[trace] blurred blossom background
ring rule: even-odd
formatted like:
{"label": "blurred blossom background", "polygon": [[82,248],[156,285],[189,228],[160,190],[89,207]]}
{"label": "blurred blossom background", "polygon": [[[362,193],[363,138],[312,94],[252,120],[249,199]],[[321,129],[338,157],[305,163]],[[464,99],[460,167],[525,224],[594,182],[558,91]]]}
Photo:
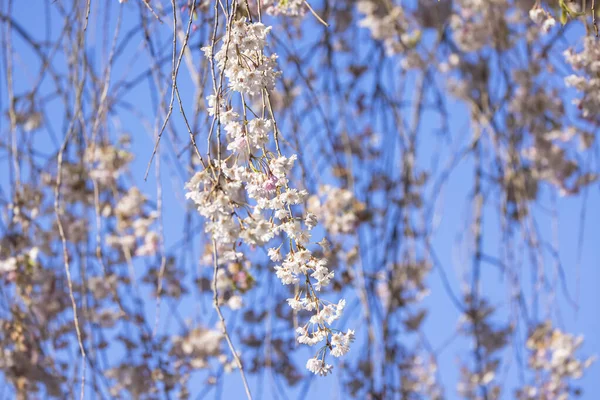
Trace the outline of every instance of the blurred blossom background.
{"label": "blurred blossom background", "polygon": [[0,398],[173,399],[290,399],[321,398],[396,399],[593,399],[599,397],[600,305],[598,147],[600,92],[600,53],[591,1],[477,0],[345,0],[341,1],[257,0],[97,0],[0,1],[2,51],[0,103]]}

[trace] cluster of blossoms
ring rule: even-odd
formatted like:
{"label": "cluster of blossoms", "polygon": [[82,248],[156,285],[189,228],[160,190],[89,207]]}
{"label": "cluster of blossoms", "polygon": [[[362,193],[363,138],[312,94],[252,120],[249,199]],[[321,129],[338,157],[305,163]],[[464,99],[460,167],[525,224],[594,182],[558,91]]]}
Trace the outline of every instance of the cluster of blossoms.
{"label": "cluster of blossoms", "polygon": [[427,396],[426,398],[433,400],[441,400],[445,397],[436,379],[435,375],[437,371],[437,365],[435,361],[430,358],[424,358],[420,356],[414,355],[408,358],[407,362],[403,363],[406,366],[401,377],[401,387],[402,393],[406,395],[406,398],[410,398],[410,394],[417,393]]}
{"label": "cluster of blossoms", "polygon": [[[214,56],[219,68],[225,75],[228,80],[230,89],[236,92],[253,95],[261,93],[265,89],[270,91],[274,88],[276,80],[281,73],[276,71],[277,55],[266,56],[263,51],[266,45],[266,37],[271,28],[261,23],[249,23],[244,19],[240,19],[232,23],[231,29],[227,34],[223,44]],[[203,47],[206,58],[212,58],[212,46]]]}
{"label": "cluster of blossoms", "polygon": [[322,221],[327,231],[332,235],[353,233],[359,221],[358,213],[364,209],[364,205],[356,200],[352,192],[346,189],[336,187],[329,185],[322,185],[319,189],[318,196],[314,195],[310,197],[308,207],[311,212],[315,214],[318,219]]}
{"label": "cluster of blossoms", "polygon": [[546,115],[551,115],[558,119],[564,115],[564,107],[559,95],[558,90],[547,85],[541,85],[535,80],[539,72],[539,68],[530,68],[526,70],[516,70],[511,73],[516,87],[514,90],[508,105],[508,109],[511,115],[514,119],[513,125],[517,127],[525,129],[535,135],[545,134],[548,130],[547,125]]}
{"label": "cluster of blossoms", "polygon": [[451,17],[450,21],[450,25],[453,31],[453,37],[457,46],[463,51],[468,52],[472,52],[480,50],[485,46],[492,43],[502,48],[508,47],[508,33],[505,16],[510,6],[509,2],[505,0],[492,0],[488,1],[472,0],[457,0],[458,12]]}
{"label": "cluster of blossoms", "polygon": [[543,32],[549,32],[551,28],[556,25],[556,21],[552,15],[545,10],[538,4],[537,4],[529,11],[529,15],[532,21],[541,27]]}
{"label": "cluster of blossoms", "polygon": [[352,279],[353,274],[352,267],[359,259],[359,251],[356,238],[359,225],[369,218],[365,205],[356,199],[352,191],[328,185],[321,185],[316,195],[309,196],[307,207],[310,213],[314,215],[322,224],[327,234],[327,240],[325,237],[319,244],[323,250],[323,254],[331,261],[337,265],[344,265],[348,268],[342,275],[342,280]]}
{"label": "cluster of blossoms", "polygon": [[139,398],[151,394],[156,395],[157,391],[154,382],[152,371],[146,364],[135,365],[127,363],[123,363],[106,371],[105,374],[108,379],[115,380],[117,383],[110,387],[110,394],[114,397],[121,397],[124,392],[130,394]]}
{"label": "cluster of blossoms", "polygon": [[21,225],[25,231],[29,230],[32,224],[40,214],[40,204],[43,197],[43,194],[40,187],[36,185],[24,184],[15,192],[12,202],[7,205],[7,209],[13,213],[13,221]]}
{"label": "cluster of blossoms", "polygon": [[[500,363],[500,353],[507,345],[513,329],[512,325],[496,326],[492,321],[492,317],[495,311],[494,307],[490,306],[486,300],[482,299],[475,302],[470,295],[466,295],[465,302],[469,307],[461,317],[460,328],[466,335],[473,337],[476,346],[475,351],[478,359],[474,370],[464,364],[461,368],[461,379],[456,387],[460,396],[471,399],[500,398],[501,386],[498,381],[497,376]],[[483,397],[479,394],[482,387],[489,393],[489,397]]]}
{"label": "cluster of blossoms", "polygon": [[[112,211],[117,218],[116,233],[107,235],[107,243],[112,246],[137,256],[148,256],[156,254],[159,244],[159,236],[157,232],[150,229],[150,228],[157,218],[157,214],[154,210],[146,214],[143,210],[147,203],[147,199],[138,188],[133,187],[120,199]],[[137,244],[141,239],[141,244]]]}
{"label": "cluster of blossoms", "polygon": [[[508,112],[504,121],[517,140],[509,144],[503,156],[506,160],[504,173],[500,180],[507,190],[509,203],[521,204],[537,198],[539,182],[545,181],[558,189],[561,195],[575,194],[584,186],[596,181],[596,175],[585,172],[585,167],[575,155],[577,151],[589,150],[594,140],[594,136],[584,131],[564,126],[564,119],[567,115],[560,89],[539,80],[544,73],[544,55],[534,53],[531,58],[537,60],[526,68],[515,68],[511,73],[512,92],[508,96]],[[525,36],[528,43],[538,40],[542,33],[547,33],[555,24],[554,18],[535,1],[517,1],[518,8],[512,9],[508,1],[498,0],[487,2],[460,0],[457,13],[451,20],[455,41],[460,50],[468,52],[479,51],[492,44],[501,49],[506,49],[516,45],[519,36],[506,29],[506,22],[527,22],[525,11],[529,11],[529,17],[536,24],[528,24]],[[584,65],[592,66],[595,51],[598,60],[594,39],[586,38],[584,43],[591,43],[578,55],[571,49],[566,52],[567,60],[579,74],[567,77],[566,82],[584,93],[584,97],[574,102],[582,110],[585,118],[592,118],[597,89],[593,84],[594,70]],[[479,62],[475,64],[464,59],[453,63],[449,60],[447,68],[457,67],[463,76],[457,83],[450,77],[450,90],[455,96],[472,103],[474,93],[486,93],[491,72],[486,63]],[[489,115],[482,118],[484,130],[489,128]],[[522,218],[524,210],[520,210],[513,217]],[[578,58],[591,61],[580,65]],[[571,10],[578,10],[572,4]]]}
{"label": "cluster of blossoms", "polygon": [[582,111],[582,116],[596,123],[600,122],[597,111],[600,106],[600,48],[595,37],[585,37],[583,48],[580,52],[575,52],[571,47],[564,53],[566,60],[577,73],[570,75],[565,78],[565,83],[569,86],[573,87],[582,93],[582,97],[578,99],[574,100],[574,104]]}
{"label": "cluster of blossoms", "polygon": [[271,15],[277,16],[278,15],[283,15],[293,17],[302,17],[306,12],[305,0],[266,0],[262,2],[263,6],[266,6],[266,12]]}
{"label": "cluster of blossoms", "polygon": [[591,142],[584,132],[579,133],[572,127],[565,128],[559,127],[549,130],[547,116],[551,115],[557,121],[565,115],[565,110],[557,89],[546,87],[535,82],[536,75],[540,71],[532,70],[517,70],[513,72],[513,77],[516,87],[508,106],[513,129],[528,131],[534,140],[520,152],[528,167],[506,173],[504,177],[508,187],[517,190],[514,194],[515,200],[530,200],[535,199],[537,192],[537,181],[545,181],[558,188],[563,195],[576,192],[580,186],[587,184],[593,180],[592,176],[577,173],[580,168],[576,160],[569,153],[569,149],[578,146],[574,143],[579,137],[582,151],[590,147]]}
{"label": "cluster of blossoms", "polygon": [[[298,328],[298,342],[312,345],[326,341],[326,345],[305,365],[314,374],[326,375],[332,367],[324,362],[327,348],[335,358],[347,354],[355,333],[350,329],[344,334],[329,327],[340,317],[346,300],[333,304],[319,298],[318,292],[330,283],[334,273],[328,269],[326,260],[316,256],[308,249],[312,230],[317,224],[317,217],[311,213],[300,215],[296,209],[308,199],[308,192],[290,187],[289,177],[297,156],[282,156],[277,143],[277,156],[268,150],[276,126],[273,120],[262,117],[253,112],[255,118],[249,120],[246,113],[241,117],[219,92],[208,97],[208,113],[215,118],[226,133],[228,157],[211,160],[208,167],[194,175],[186,185],[186,197],[194,201],[200,214],[206,219],[206,230],[214,241],[217,253],[216,265],[243,264],[242,242],[251,248],[264,246],[277,236],[284,234],[287,238],[281,245],[268,249],[269,259],[280,264],[274,267],[276,274],[283,284],[303,286],[295,297],[288,299],[288,304],[296,311],[308,311],[313,314],[305,325]],[[268,95],[280,73],[275,70],[277,55],[265,56],[266,36],[270,29],[261,23],[249,23],[244,18],[232,23],[214,57],[228,82],[229,90],[242,94],[242,104],[246,107],[244,95]],[[216,276],[222,285],[229,286],[230,282],[223,271]],[[204,50],[207,57],[211,57],[213,49],[207,46]],[[240,271],[228,271],[234,276]]]}
{"label": "cluster of blossoms", "polygon": [[[0,277],[9,281],[14,280],[19,269],[24,269],[29,266],[34,265],[37,259],[39,251],[38,247],[33,247],[27,251],[20,254],[16,256],[12,256],[5,259],[0,258]],[[1,252],[0,255],[1,258]]]}
{"label": "cluster of blossoms", "polygon": [[226,268],[218,269],[216,285],[220,301],[226,302],[227,306],[233,310],[241,308],[243,305],[242,295],[253,288],[255,282],[253,277],[249,270],[250,268],[250,262],[246,259],[245,262],[229,262]]}
{"label": "cluster of blossoms", "polygon": [[[421,259],[420,261],[399,263],[387,266],[393,273],[388,275],[381,272],[377,278],[376,293],[384,308],[394,308],[401,304],[415,304],[421,301],[429,294],[429,290],[426,285],[425,281],[432,268],[431,264]],[[413,328],[408,323],[407,330],[417,330]]]}
{"label": "cluster of blossoms", "polygon": [[573,380],[580,379],[585,371],[595,360],[591,357],[583,361],[577,358],[575,354],[583,342],[583,337],[577,337],[552,327],[552,323],[546,322],[537,326],[530,335],[526,344],[531,351],[528,363],[530,368],[536,372],[536,382],[534,386],[525,386],[517,392],[517,399],[530,400],[542,398],[555,399],[568,399],[572,395],[576,395],[579,391],[569,383]]}
{"label": "cluster of blossoms", "polygon": [[35,97],[35,93],[30,92],[15,98],[14,111],[14,123],[18,126],[25,132],[32,132],[38,130],[42,125],[44,121],[44,117],[39,110],[39,106],[36,104]]}
{"label": "cluster of blossoms", "polygon": [[364,15],[363,19],[359,21],[358,25],[368,29],[371,33],[372,38],[383,42],[387,54],[392,55],[401,53],[405,50],[414,47],[421,37],[421,31],[417,30],[411,31],[410,23],[402,7],[397,5],[389,6],[384,1],[372,0],[360,0],[357,4],[358,12]]}
{"label": "cluster of blossoms", "polygon": [[222,334],[215,330],[199,327],[191,330],[186,336],[178,336],[173,338],[173,347],[172,352],[181,360],[187,360],[192,368],[197,369],[207,368],[208,364],[208,360],[212,357],[216,357],[221,360],[226,359],[225,355],[221,353],[221,344],[224,338]]}
{"label": "cluster of blossoms", "polygon": [[[58,398],[62,395],[60,386],[63,382],[60,378],[47,371],[48,367],[56,367],[46,358],[40,358],[40,353],[27,347],[33,345],[25,340],[21,340],[16,349],[3,348],[0,352],[0,368],[8,379],[20,379],[26,382],[34,382],[45,387],[49,396]],[[22,326],[11,326],[7,323],[2,323],[2,329],[14,329],[10,331],[16,336],[22,333]]]}
{"label": "cluster of blossoms", "polygon": [[103,146],[96,145],[86,149],[85,158],[90,167],[89,178],[96,180],[99,185],[106,186],[114,184],[118,178],[122,175],[128,165],[133,159],[133,155],[129,152],[118,147],[109,145]]}
{"label": "cluster of blossoms", "polygon": [[[546,181],[558,188],[561,195],[565,195],[577,193],[581,188],[595,181],[597,178],[596,174],[582,172],[579,164],[577,160],[569,157],[565,145],[572,143],[575,138],[577,133],[575,129],[570,128],[565,130],[556,130],[548,132],[542,135],[536,135],[533,145],[525,149],[523,153],[525,159],[532,161],[532,166],[531,170],[533,178]],[[582,137],[583,149],[587,149],[589,146],[584,134]],[[524,194],[528,190],[523,190]]]}

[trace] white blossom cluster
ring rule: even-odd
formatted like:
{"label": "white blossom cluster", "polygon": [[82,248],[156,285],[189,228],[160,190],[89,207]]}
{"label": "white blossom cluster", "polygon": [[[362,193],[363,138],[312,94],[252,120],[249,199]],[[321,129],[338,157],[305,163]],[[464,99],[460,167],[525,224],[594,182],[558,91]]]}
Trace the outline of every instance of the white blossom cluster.
{"label": "white blossom cluster", "polygon": [[[156,254],[159,246],[160,238],[157,232],[150,229],[158,215],[155,210],[147,214],[142,211],[148,200],[137,187],[132,187],[118,202],[114,210],[105,209],[106,212],[114,212],[117,219],[117,233],[107,235],[107,244],[138,256],[150,256]],[[137,245],[140,240],[141,244]]]}
{"label": "white blossom cluster", "polygon": [[576,52],[570,47],[564,54],[566,60],[577,73],[570,75],[565,78],[565,83],[569,86],[573,87],[582,93],[582,97],[573,101],[574,103],[582,112],[583,117],[593,119],[598,123],[597,111],[600,106],[600,47],[596,38],[590,36],[585,38],[583,48],[580,52]]}
{"label": "white blossom cluster", "polygon": [[132,154],[124,150],[114,146],[106,145],[108,146],[93,146],[87,149],[85,156],[87,162],[90,163],[90,177],[98,182],[99,185],[108,186],[112,184],[121,176],[128,164],[133,158]]}
{"label": "white blossom cluster", "polygon": [[318,196],[314,195],[310,197],[308,206],[310,211],[315,214],[318,219],[322,221],[329,233],[333,235],[353,233],[358,223],[357,212],[365,206],[358,202],[351,191],[329,185],[322,185],[319,189]]}
{"label": "white blossom cluster", "polygon": [[[315,374],[326,375],[333,367],[324,361],[328,348],[332,356],[339,357],[347,353],[354,336],[352,329],[342,333],[329,327],[341,316],[345,303],[343,299],[334,304],[321,299],[317,293],[330,283],[335,273],[327,268],[327,260],[315,256],[308,248],[311,238],[311,230],[318,224],[314,214],[299,215],[292,210],[307,201],[308,191],[291,188],[289,178],[296,156],[282,156],[277,145],[277,156],[267,149],[273,143],[275,122],[252,112],[239,115],[220,93],[208,97],[208,113],[215,118],[226,133],[227,140],[226,149],[231,153],[225,158],[211,160],[208,167],[194,175],[186,185],[186,197],[194,201],[200,214],[206,219],[206,230],[216,242],[218,256],[216,262],[220,264],[238,262],[245,257],[241,248],[242,243],[250,247],[263,246],[282,233],[287,239],[281,245],[268,250],[269,259],[280,264],[274,267],[277,276],[284,285],[299,285],[296,297],[288,299],[288,303],[295,311],[309,311],[312,315],[309,321],[297,330],[298,342],[313,345],[325,341],[325,345],[307,363],[306,368]],[[277,55],[265,56],[266,36],[271,29],[260,23],[251,23],[243,19],[232,23],[214,57],[227,80],[229,89],[242,95],[268,95],[280,73],[275,70]],[[205,55],[211,57],[211,47],[205,47]],[[255,118],[249,119],[251,113]]]}
{"label": "white blossom cluster", "polygon": [[536,181],[545,181],[558,188],[561,195],[574,194],[581,188],[597,179],[593,174],[585,173],[576,157],[573,157],[571,149],[578,147],[582,150],[587,150],[593,143],[593,136],[582,131],[578,131],[573,127],[558,127],[549,130],[547,115],[551,115],[557,119],[563,118],[565,114],[565,109],[557,89],[541,85],[534,80],[539,71],[534,68],[528,70],[517,70],[513,72],[514,81],[518,84],[508,105],[514,127],[528,131],[534,140],[521,151],[523,157],[528,163],[528,171],[520,171],[516,173],[521,181],[519,197],[536,198],[524,195],[529,191],[526,186],[534,187],[525,183],[529,176]]}
{"label": "white blossom cluster", "polygon": [[19,265],[34,265],[36,262],[39,253],[39,249],[36,247],[32,247],[31,249],[16,256],[14,256],[3,259],[0,258],[0,276],[7,280],[12,280],[15,276],[18,269],[19,269]]}
{"label": "white blossom cluster", "polygon": [[173,350],[171,350],[182,358],[189,358],[190,365],[196,369],[208,368],[208,360],[212,357],[219,357],[224,356],[221,352],[221,344],[224,337],[219,331],[199,327],[191,330],[186,336],[173,338]]}
{"label": "white blossom cluster", "polygon": [[523,70],[515,70],[512,74],[516,87],[512,95],[508,105],[508,109],[515,120],[514,124],[519,127],[526,129],[534,135],[542,135],[548,132],[547,122],[544,115],[553,115],[560,119],[564,114],[564,107],[559,95],[558,90],[545,85],[541,85],[536,80],[539,73],[539,68],[530,68]]}
{"label": "white blossom cluster", "polygon": [[541,26],[542,31],[546,33],[550,31],[556,24],[556,21],[553,16],[541,7],[541,6],[537,4],[529,11],[529,15],[532,21],[539,26]]}
{"label": "white blossom cluster", "polygon": [[517,399],[530,400],[543,398],[554,399],[567,399],[577,391],[570,383],[571,380],[581,379],[584,370],[592,364],[595,358],[589,358],[583,361],[578,359],[575,354],[583,342],[583,337],[576,337],[551,326],[550,322],[538,325],[528,338],[526,345],[532,351],[528,361],[529,365],[536,373],[536,382],[534,386],[525,386],[517,392]]}
{"label": "white blossom cluster", "polygon": [[426,398],[433,400],[441,400],[444,398],[443,393],[436,379],[437,365],[435,361],[430,357],[425,358],[421,356],[415,355],[408,358],[408,362],[404,363],[405,367],[401,379],[401,385],[403,392],[408,394],[417,393],[426,395]]}
{"label": "white blossom cluster", "polygon": [[405,50],[413,47],[420,37],[421,31],[411,31],[409,21],[401,6],[394,5],[388,8],[385,3],[377,0],[361,0],[357,2],[357,8],[360,14],[365,16],[359,21],[358,25],[369,30],[373,39],[378,40],[383,42],[387,55],[392,55],[401,53]]}
{"label": "white blossom cluster", "polygon": [[506,38],[508,33],[505,24],[505,15],[510,5],[507,0],[457,0],[458,12],[451,17],[450,21],[450,25],[453,31],[453,37],[456,43],[461,50],[467,52],[471,52],[478,51],[494,40],[498,46],[507,47]]}
{"label": "white blossom cluster", "polygon": [[[218,270],[216,280],[216,285],[220,302],[225,303],[230,309],[235,310],[240,309],[244,304],[242,295],[254,286],[254,279],[249,271],[251,264],[249,259],[242,263],[238,262],[229,262],[226,269],[222,268]],[[211,264],[209,259],[206,264]]]}
{"label": "white blossom cluster", "polygon": [[155,387],[153,384],[153,379],[152,372],[147,365],[134,365],[126,363],[121,364],[108,370],[105,372],[107,379],[116,381],[116,383],[110,387],[110,395],[113,397],[120,397],[122,394],[122,390],[130,393],[138,398],[143,397],[149,393],[155,391]]}
{"label": "white blossom cluster", "polygon": [[534,143],[522,151],[524,158],[532,162],[532,167],[533,177],[538,180],[543,180],[557,187],[561,195],[566,195],[576,193],[582,187],[596,180],[595,174],[579,174],[580,167],[576,159],[570,158],[567,151],[564,147],[572,141],[576,136],[576,131],[570,127],[568,129],[551,131],[541,135],[536,135]]}
{"label": "white blossom cluster", "polygon": [[277,16],[278,15],[283,15],[293,17],[300,17],[304,16],[306,11],[305,0],[266,0],[262,2],[263,6],[266,6],[266,12],[271,15]]}
{"label": "white blossom cluster", "polygon": [[[276,80],[281,73],[275,70],[277,55],[266,56],[263,51],[266,45],[266,37],[271,28],[261,23],[247,23],[245,19],[241,19],[232,23],[231,29],[227,34],[220,48],[214,56],[219,68],[225,75],[229,82],[230,89],[237,92],[251,95],[260,94],[263,89],[270,90],[274,88]],[[212,47],[208,46],[203,48],[206,56],[210,58],[212,54]]]}

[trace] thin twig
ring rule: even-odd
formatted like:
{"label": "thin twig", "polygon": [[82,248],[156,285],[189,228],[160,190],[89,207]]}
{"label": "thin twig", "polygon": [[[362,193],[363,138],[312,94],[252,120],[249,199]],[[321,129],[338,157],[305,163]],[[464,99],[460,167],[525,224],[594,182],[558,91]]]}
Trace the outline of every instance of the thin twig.
{"label": "thin twig", "polygon": [[218,270],[219,266],[218,267],[217,247],[216,242],[213,238],[212,242],[213,254],[213,279],[212,283],[213,297],[213,305],[216,310],[220,320],[222,332],[225,337],[236,364],[240,371],[247,398],[252,400],[252,398],[250,390],[241,361],[227,331],[225,319],[220,309],[218,296],[217,281]]}
{"label": "thin twig", "polygon": [[320,17],[310,5],[306,0],[305,3],[305,4],[309,10],[318,21],[324,25],[324,26],[329,27],[329,24]]}

